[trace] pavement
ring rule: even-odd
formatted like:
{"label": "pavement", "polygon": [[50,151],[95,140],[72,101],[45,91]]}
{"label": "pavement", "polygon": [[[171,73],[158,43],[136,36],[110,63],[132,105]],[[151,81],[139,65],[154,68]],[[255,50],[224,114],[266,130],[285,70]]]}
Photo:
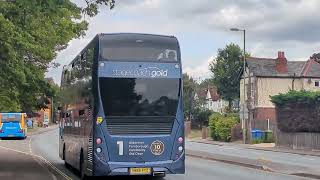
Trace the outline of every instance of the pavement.
{"label": "pavement", "polygon": [[27,136],[31,136],[43,133],[49,131],[53,130],[57,128],[58,128],[58,124],[53,124],[45,128],[43,127],[36,127],[33,129],[28,129],[27,134]]}
{"label": "pavement", "polygon": [[291,149],[283,147],[279,147],[275,146],[275,143],[271,143],[251,144],[242,144],[242,142],[225,142],[213,141],[209,139],[193,138],[191,139],[187,139],[191,142],[196,142],[200,143],[216,145],[225,146],[235,146],[249,149],[253,149],[265,151],[281,152],[286,153],[296,154],[301,155],[320,156],[320,149],[318,150],[307,150],[295,149]]}
{"label": "pavement", "polygon": [[277,149],[273,149],[269,147],[259,147],[248,145],[212,142],[203,140],[201,141],[190,140],[186,142],[186,147],[187,155],[194,157],[196,157],[213,160],[226,163],[233,164],[255,169],[258,169],[271,172],[282,173],[286,174],[312,178],[316,178],[320,179],[320,174],[319,170],[320,166],[320,156],[306,154],[302,154],[287,152]]}

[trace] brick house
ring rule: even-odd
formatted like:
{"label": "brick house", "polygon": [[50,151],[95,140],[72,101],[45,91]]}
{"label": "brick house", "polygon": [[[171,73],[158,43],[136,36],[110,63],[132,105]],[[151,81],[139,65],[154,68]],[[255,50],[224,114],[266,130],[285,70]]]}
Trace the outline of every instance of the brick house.
{"label": "brick house", "polygon": [[[274,104],[270,101],[270,96],[287,92],[290,90],[320,90],[320,64],[313,59],[310,59],[306,61],[288,61],[285,56],[284,52],[278,52],[278,58],[259,58],[253,57],[247,58],[245,77],[245,88],[246,96],[243,95],[243,74],[240,83],[240,116],[243,120],[242,112],[243,114],[243,102],[245,100],[251,110],[250,116],[252,120],[251,125],[252,128],[267,129],[267,120],[268,118],[272,129],[274,128],[276,117]],[[244,117],[248,118],[249,115],[247,110],[247,106],[245,106]]]}

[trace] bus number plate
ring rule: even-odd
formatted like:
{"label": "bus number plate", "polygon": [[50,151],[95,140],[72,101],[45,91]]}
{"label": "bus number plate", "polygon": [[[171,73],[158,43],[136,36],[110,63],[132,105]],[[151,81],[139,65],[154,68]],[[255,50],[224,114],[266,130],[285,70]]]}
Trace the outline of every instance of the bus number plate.
{"label": "bus number plate", "polygon": [[151,174],[151,168],[130,168],[130,175],[142,175]]}

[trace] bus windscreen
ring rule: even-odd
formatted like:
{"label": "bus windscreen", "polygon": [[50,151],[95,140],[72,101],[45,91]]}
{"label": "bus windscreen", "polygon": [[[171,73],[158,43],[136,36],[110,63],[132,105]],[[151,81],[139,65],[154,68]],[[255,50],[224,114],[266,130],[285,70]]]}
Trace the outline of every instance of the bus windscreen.
{"label": "bus windscreen", "polygon": [[148,78],[117,78],[102,77],[100,80],[100,92],[103,106],[104,110],[106,116],[175,116],[177,109],[179,93],[179,84],[180,80],[177,78],[173,79],[169,78],[164,79],[158,78],[154,79]]}
{"label": "bus windscreen", "polygon": [[103,60],[120,61],[139,61],[172,62],[178,62],[178,44],[174,41],[155,41],[143,39],[136,38],[128,39],[113,39],[111,40],[106,37],[100,42],[102,43],[101,48],[101,56]]}
{"label": "bus windscreen", "polygon": [[21,119],[21,115],[17,114],[3,114],[2,117],[1,122],[20,122]]}

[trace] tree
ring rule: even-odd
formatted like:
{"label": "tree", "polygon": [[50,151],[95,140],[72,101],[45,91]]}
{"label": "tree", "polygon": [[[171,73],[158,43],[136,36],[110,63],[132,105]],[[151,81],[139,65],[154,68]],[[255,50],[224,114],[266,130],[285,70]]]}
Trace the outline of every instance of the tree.
{"label": "tree", "polygon": [[194,94],[196,86],[196,83],[193,78],[188,75],[189,74],[185,74],[187,73],[183,74],[183,95],[184,117],[189,117],[192,113],[192,106],[194,99]]}
{"label": "tree", "polygon": [[213,80],[211,79],[207,79],[203,80],[199,85],[198,88],[201,89],[205,89],[209,87],[207,86],[215,86]]}
{"label": "tree", "polygon": [[242,56],[243,52],[238,45],[232,43],[228,45],[223,49],[219,49],[217,57],[211,62],[209,66],[213,76],[212,80],[215,85],[218,89],[219,94],[221,95],[223,99],[229,101],[229,109],[231,111],[232,101],[239,98],[240,90],[240,75],[243,65]]}
{"label": "tree", "polygon": [[82,37],[87,29],[88,23],[81,19],[83,15],[93,16],[97,14],[99,5],[106,5],[113,9],[115,0],[84,0],[88,6],[81,8],[69,0],[5,0],[0,2],[0,111],[29,111],[39,108],[38,97],[45,97],[50,95],[53,91],[51,86],[44,79],[44,74],[51,65],[51,61],[56,57],[57,52],[67,47],[68,42],[72,39]]}
{"label": "tree", "polygon": [[315,53],[309,58],[313,59],[319,63],[320,63],[320,53]]}

